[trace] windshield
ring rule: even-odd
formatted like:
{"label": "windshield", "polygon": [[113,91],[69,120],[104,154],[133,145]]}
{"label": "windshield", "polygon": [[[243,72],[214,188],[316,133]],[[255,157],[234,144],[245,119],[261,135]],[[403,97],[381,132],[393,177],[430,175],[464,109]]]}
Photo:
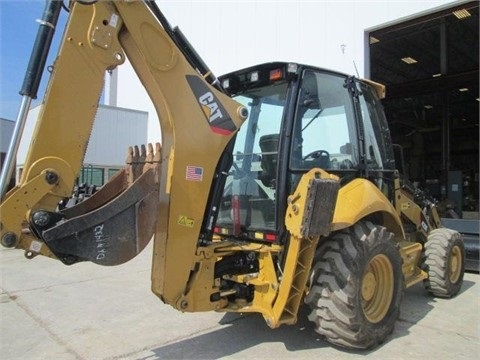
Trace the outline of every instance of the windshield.
{"label": "windshield", "polygon": [[250,232],[259,230],[272,231],[276,230],[275,211],[275,193],[279,137],[286,99],[287,83],[283,82],[260,88],[256,88],[235,97],[235,100],[246,106],[249,111],[249,117],[243,125],[236,136],[233,154],[233,163],[227,178],[217,220],[217,228],[224,234],[251,236]]}
{"label": "windshield", "polygon": [[355,169],[359,160],[356,143],[356,133],[353,109],[349,94],[345,87],[345,77],[334,74],[311,70],[305,70],[303,74],[292,143],[290,166],[292,170],[308,170],[314,167],[318,167],[328,170],[348,170]]}

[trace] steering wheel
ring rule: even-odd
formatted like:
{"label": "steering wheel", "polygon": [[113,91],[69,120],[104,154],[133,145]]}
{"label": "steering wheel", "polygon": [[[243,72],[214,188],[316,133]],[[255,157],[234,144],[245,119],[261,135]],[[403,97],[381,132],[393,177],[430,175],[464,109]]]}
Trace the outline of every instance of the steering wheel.
{"label": "steering wheel", "polygon": [[[310,153],[303,157],[304,162],[306,163],[304,165],[310,166],[319,167],[323,169],[326,169],[330,168],[330,157],[329,153],[325,150],[317,150]],[[312,160],[304,161],[311,158]]]}
{"label": "steering wheel", "polygon": [[308,158],[317,159],[322,157],[328,159],[330,158],[330,157],[329,153],[325,150],[316,150],[312,152],[303,157],[303,161],[304,160],[310,159]]}

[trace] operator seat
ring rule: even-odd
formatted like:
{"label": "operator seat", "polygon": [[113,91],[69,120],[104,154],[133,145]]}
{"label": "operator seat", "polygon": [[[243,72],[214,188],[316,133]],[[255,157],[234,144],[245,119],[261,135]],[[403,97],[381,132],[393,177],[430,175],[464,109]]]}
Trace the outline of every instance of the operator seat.
{"label": "operator seat", "polygon": [[277,170],[277,164],[279,140],[279,134],[268,134],[260,137],[259,141],[259,145],[262,152],[261,165],[262,171],[259,178],[265,186],[274,188]]}

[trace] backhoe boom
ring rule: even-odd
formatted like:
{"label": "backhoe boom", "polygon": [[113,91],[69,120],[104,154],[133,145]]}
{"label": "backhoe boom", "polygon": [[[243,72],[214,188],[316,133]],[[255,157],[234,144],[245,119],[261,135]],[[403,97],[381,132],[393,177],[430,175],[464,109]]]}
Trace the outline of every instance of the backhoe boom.
{"label": "backhoe boom", "polygon": [[[154,252],[153,289],[168,302],[174,303],[184,291],[192,267],[212,184],[219,180],[217,164],[228,143],[247,116],[243,107],[207,83],[186,58],[146,4],[139,1],[101,1],[91,4],[73,3],[64,36],[54,67],[19,184],[6,195],[1,204],[2,221],[1,236],[3,245],[25,249],[28,258],[40,254],[58,258],[68,264],[86,260],[105,265],[119,264],[137,255],[154,235],[155,239]],[[162,150],[131,152],[134,159],[113,184],[109,184],[78,210],[57,211],[59,201],[71,195],[75,179],[80,171],[102,89],[105,72],[122,64],[127,56],[155,105],[162,132]],[[132,164],[143,161],[136,175]],[[198,176],[190,177],[188,171],[194,171]]]}

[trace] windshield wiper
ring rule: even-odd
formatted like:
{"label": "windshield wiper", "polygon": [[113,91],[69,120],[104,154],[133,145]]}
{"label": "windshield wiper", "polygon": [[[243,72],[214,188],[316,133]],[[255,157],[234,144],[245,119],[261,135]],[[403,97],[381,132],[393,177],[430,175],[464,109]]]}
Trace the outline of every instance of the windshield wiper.
{"label": "windshield wiper", "polygon": [[302,128],[301,132],[302,132],[316,119],[320,116],[324,109],[322,108],[319,109],[319,110],[306,125]]}

